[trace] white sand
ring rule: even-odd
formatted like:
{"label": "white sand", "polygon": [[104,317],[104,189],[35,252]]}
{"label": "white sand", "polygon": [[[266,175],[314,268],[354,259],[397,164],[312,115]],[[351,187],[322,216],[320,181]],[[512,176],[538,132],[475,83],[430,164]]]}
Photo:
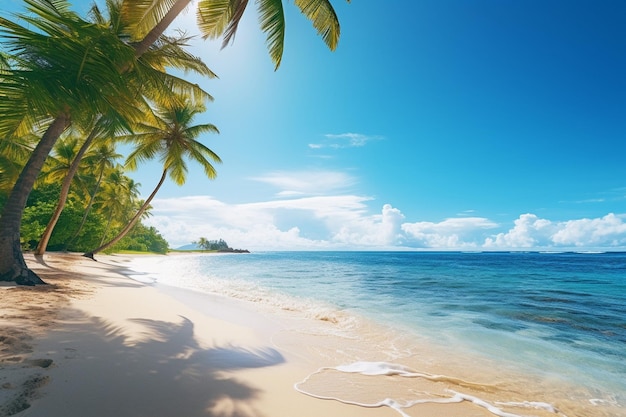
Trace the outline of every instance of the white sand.
{"label": "white sand", "polygon": [[[538,399],[544,386],[519,381],[498,369],[491,369],[466,358],[444,354],[413,340],[389,340],[389,333],[375,329],[359,328],[357,337],[336,336],[336,324],[325,319],[311,320],[291,313],[264,309],[246,302],[182,290],[143,284],[127,277],[129,256],[100,256],[97,263],[77,254],[51,254],[38,259],[27,254],[27,263],[50,285],[34,287],[0,286],[0,416],[63,417],[277,417],[442,417],[446,416],[489,417],[497,415],[470,401],[444,404],[425,403],[398,411],[386,406],[368,408],[315,398],[296,391],[295,384],[322,397],[332,397],[340,391],[342,398],[364,403],[380,401],[380,394],[409,399],[435,393],[445,400],[452,389],[486,398],[494,405],[499,398],[514,400]],[[331,369],[316,374],[318,368],[341,365],[348,357],[370,362],[395,357],[383,349],[391,345],[403,351],[407,345],[412,353],[404,358],[408,364],[425,372],[449,374],[470,381],[480,380],[479,388],[463,382],[385,377],[372,385],[372,379],[361,375],[339,374]],[[576,412],[563,401],[559,413],[513,406],[516,416],[617,416],[624,411],[613,408]],[[565,398],[572,393],[563,390],[561,397]]]}
{"label": "white sand", "polygon": [[17,416],[50,417],[107,417],[140,416],[163,417],[230,416],[235,417],[270,416],[300,417],[313,416],[398,416],[394,411],[382,408],[371,410],[313,398],[297,392],[292,385],[316,369],[316,365],[288,352],[281,352],[272,345],[272,337],[283,326],[278,318],[265,317],[235,301],[214,297],[212,305],[199,311],[178,300],[185,297],[194,305],[193,294],[173,298],[156,288],[139,283],[124,276],[124,263],[130,258],[123,256],[101,256],[94,262],[78,255],[52,255],[37,261],[27,254],[27,262],[51,286],[0,288],[0,416],[10,415],[25,407]]}

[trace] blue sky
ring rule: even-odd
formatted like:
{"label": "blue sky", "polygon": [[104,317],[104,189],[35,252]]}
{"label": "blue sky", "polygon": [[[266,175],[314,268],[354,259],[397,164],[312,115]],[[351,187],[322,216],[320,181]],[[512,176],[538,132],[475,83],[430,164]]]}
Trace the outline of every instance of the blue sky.
{"label": "blue sky", "polygon": [[[286,47],[281,67],[275,72],[258,26],[255,4],[251,1],[234,43],[221,51],[219,41],[193,41],[193,49],[221,78],[197,81],[216,98],[197,122],[213,122],[222,133],[206,137],[205,143],[223,159],[216,181],[207,181],[198,167],[191,167],[186,185],[165,184],[153,204],[152,217],[145,222],[158,228],[174,248],[202,237],[226,240],[231,246],[258,250],[341,249],[528,250],[626,250],[626,1],[508,0],[334,1],[343,29],[338,49],[331,53],[293,3],[284,1],[287,21]],[[147,196],[160,177],[157,163],[143,165],[132,176],[142,184],[142,194]],[[171,26],[195,33],[195,10],[191,9]],[[77,9],[91,2],[75,2]]]}

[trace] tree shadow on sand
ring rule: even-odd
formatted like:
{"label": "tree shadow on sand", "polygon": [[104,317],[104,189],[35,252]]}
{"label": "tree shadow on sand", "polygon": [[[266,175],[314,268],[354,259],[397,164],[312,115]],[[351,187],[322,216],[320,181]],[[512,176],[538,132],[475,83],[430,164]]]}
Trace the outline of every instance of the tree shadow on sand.
{"label": "tree shadow on sand", "polygon": [[241,369],[268,367],[283,363],[286,359],[271,346],[252,349],[230,345],[222,346],[202,347],[194,336],[194,323],[183,317],[180,323],[174,323],[145,319],[132,319],[133,323],[143,329],[141,340],[131,340],[118,328],[100,319],[74,316],[71,322],[66,322],[52,338],[42,341],[40,347],[46,349],[56,366],[49,369],[51,383],[45,389],[43,398],[35,403],[28,415],[52,417],[87,415],[91,417],[135,417],[140,416],[163,417],[259,417],[264,415],[253,406],[253,400],[260,395],[259,389],[245,384],[225,372]]}

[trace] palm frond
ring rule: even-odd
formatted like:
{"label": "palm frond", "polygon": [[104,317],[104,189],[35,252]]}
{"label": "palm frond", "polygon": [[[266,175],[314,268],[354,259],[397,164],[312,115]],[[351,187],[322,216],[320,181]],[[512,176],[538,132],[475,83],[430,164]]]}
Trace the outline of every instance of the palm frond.
{"label": "palm frond", "polygon": [[209,38],[214,39],[222,36],[231,21],[234,11],[231,5],[231,0],[199,0],[197,7],[197,23],[201,33],[205,39]]}
{"label": "palm frond", "polygon": [[[5,46],[15,63],[10,77],[18,85],[27,101],[16,108],[23,112],[28,111],[32,117],[53,117],[60,112],[71,111],[73,121],[96,114],[108,112],[111,106],[115,105],[119,113],[132,113],[137,108],[136,97],[128,88],[128,83],[121,69],[131,66],[134,60],[134,49],[122,41],[117,34],[98,25],[84,21],[74,14],[59,6],[68,3],[62,0],[50,1],[40,1],[28,0],[29,9],[34,15],[19,15],[20,19],[28,23],[25,27],[4,19],[0,19],[0,36],[6,40]],[[8,91],[5,84],[4,93]]]}
{"label": "palm frond", "polygon": [[148,63],[156,69],[174,68],[182,70],[186,73],[193,72],[211,78],[218,78],[216,74],[203,62],[201,58],[190,53],[183,48],[188,47],[192,37],[180,32],[177,37],[163,35],[141,58],[142,62]]}
{"label": "palm frond", "polygon": [[338,18],[330,0],[294,0],[294,3],[299,7],[301,11],[311,22],[330,50],[335,50],[339,41],[340,33],[340,26]]}
{"label": "palm frond", "polygon": [[220,133],[217,127],[212,124],[204,124],[198,125],[191,126],[185,129],[185,133],[188,137],[193,138],[199,137],[206,133],[211,133],[218,134]]}
{"label": "palm frond", "polygon": [[125,165],[128,169],[132,170],[136,170],[138,163],[145,162],[155,159],[161,152],[162,146],[156,142],[152,142],[145,146],[136,149],[128,155],[126,164]]}
{"label": "palm frond", "polygon": [[36,138],[30,135],[12,139],[4,138],[0,138],[0,190],[5,191],[12,189],[26,162],[36,143]]}
{"label": "palm frond", "polygon": [[174,5],[176,4],[177,0],[123,0],[121,12],[123,21],[130,27],[133,41],[140,41],[157,25]]}
{"label": "palm frond", "polygon": [[230,42],[234,40],[235,35],[244,12],[248,3],[248,0],[231,0],[231,5],[232,13],[230,21],[227,27],[225,28],[223,38],[222,48],[226,47]]}
{"label": "palm frond", "polygon": [[259,19],[262,31],[267,34],[266,43],[270,56],[275,65],[275,69],[279,68],[281,62],[284,49],[285,25],[285,21],[282,0],[258,0]]}

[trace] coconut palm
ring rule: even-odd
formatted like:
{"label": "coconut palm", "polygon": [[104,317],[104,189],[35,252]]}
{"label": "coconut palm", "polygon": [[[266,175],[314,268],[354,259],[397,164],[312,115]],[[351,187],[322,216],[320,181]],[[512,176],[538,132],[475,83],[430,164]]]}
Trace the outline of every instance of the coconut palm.
{"label": "coconut palm", "polygon": [[203,250],[208,250],[210,246],[210,242],[204,237],[200,237],[198,241],[194,242],[193,243]]}
{"label": "coconut palm", "polygon": [[[192,1],[190,0],[124,0],[124,10],[127,19],[135,24],[134,33],[138,35],[136,49],[138,55],[148,48]],[[199,29],[205,38],[216,38],[223,37],[223,47],[230,43],[234,38],[239,24],[248,4],[248,0],[199,0],[197,4],[197,20]],[[266,43],[276,70],[280,65],[284,49],[285,19],[282,0],[256,0],[261,30],[266,34]],[[303,15],[309,19],[330,50],[336,49],[340,34],[340,27],[338,18],[330,0],[294,0],[294,4],[298,7]]]}
{"label": "coconut palm", "polygon": [[115,161],[123,156],[117,152],[111,143],[104,142],[91,151],[85,156],[84,161],[89,170],[96,179],[92,189],[89,194],[89,199],[79,226],[70,239],[66,242],[64,247],[68,248],[80,234],[87,220],[89,214],[94,203],[95,198],[99,191],[105,174],[107,170],[112,170],[115,165]]}
{"label": "coconut palm", "polygon": [[97,136],[98,131],[95,127],[79,149],[78,148],[78,137],[73,138],[74,151],[71,155],[72,159],[68,160],[66,168],[62,172],[64,175],[56,180],[62,183],[59,200],[35,250],[35,255],[42,255],[45,251],[55,226],[65,206],[69,193],[71,185],[79,168],[82,157],[95,137]]}
{"label": "coconut palm", "polygon": [[112,225],[116,219],[123,220],[130,208],[135,207],[138,197],[140,184],[124,175],[124,167],[118,164],[108,175],[104,184],[102,192],[99,196],[98,208],[100,212],[105,214],[107,221],[99,244],[102,245],[106,240]]}
{"label": "coconut palm", "polygon": [[[31,14],[17,16],[18,20],[28,23],[26,28],[0,17],[0,35],[7,39],[10,57],[0,56],[0,114],[4,115],[0,125],[0,137],[18,136],[27,132],[34,126],[44,127],[46,130],[20,175],[3,209],[0,230],[0,279],[25,284],[43,283],[25,264],[19,242],[19,228],[26,201],[45,159],[62,132],[73,122],[91,120],[113,108],[117,109],[119,115],[128,117],[141,107],[121,79],[123,75],[136,68],[136,58],[141,57],[192,0],[121,0],[124,8],[111,21],[114,26],[131,23],[135,26],[128,36],[133,43],[133,57],[129,56],[129,45],[118,38],[112,39],[114,32],[97,24],[90,25],[70,11],[68,0],[24,0]],[[248,0],[201,0],[198,7],[198,23],[205,36],[213,38],[224,35],[224,45],[232,40]],[[266,34],[270,54],[277,69],[282,57],[285,26],[282,2],[278,0],[258,0],[261,28]],[[339,22],[329,0],[294,0],[302,13],[309,18],[330,49],[335,49],[339,36]]]}
{"label": "coconut palm", "polygon": [[[27,268],[20,247],[19,232],[22,215],[29,194],[48,154],[62,133],[73,123],[88,125],[98,115],[111,113],[112,108],[122,124],[127,119],[139,117],[143,98],[130,89],[120,69],[134,66],[136,60],[133,48],[105,27],[85,21],[69,10],[69,3],[65,0],[24,0],[30,13],[18,15],[14,20],[0,18],[0,37],[9,57],[3,67],[0,83],[0,137],[6,138],[19,137],[31,131],[34,126],[45,130],[15,184],[3,209],[0,230],[0,280],[14,281],[20,284],[31,284],[43,283],[39,277]],[[15,21],[25,22],[23,27]]]}
{"label": "coconut palm", "polygon": [[[51,153],[45,162],[37,183],[61,183],[66,177],[71,168],[74,161],[80,145],[80,139],[75,136],[65,136],[56,143]],[[83,186],[85,178],[83,175],[77,175],[73,178],[75,184]]]}
{"label": "coconut palm", "polygon": [[131,169],[136,169],[138,163],[159,157],[163,165],[163,169],[161,177],[155,188],[128,224],[120,231],[116,237],[84,255],[93,259],[94,254],[111,247],[121,240],[136,224],[168,176],[178,185],[183,185],[186,180],[187,167],[186,158],[201,164],[208,179],[216,178],[216,172],[212,162],[221,162],[219,156],[196,139],[204,133],[219,133],[218,129],[212,124],[191,125],[194,117],[205,110],[204,106],[191,104],[182,97],[179,102],[172,105],[161,106],[156,112],[159,116],[158,123],[152,124],[143,123],[137,126],[134,134],[124,139],[137,143],[136,147],[129,155],[127,159],[127,166]]}
{"label": "coconut palm", "polygon": [[[18,15],[18,19],[27,23],[27,27],[23,27],[8,19],[0,18],[0,36],[5,38],[9,54],[3,55],[0,77],[0,137],[18,136],[25,133],[34,126],[44,126],[46,130],[21,173],[3,209],[0,230],[0,279],[26,284],[43,283],[25,264],[19,243],[19,229],[24,208],[29,194],[48,154],[64,130],[72,123],[90,127],[105,114],[109,118],[108,122],[123,126],[142,116],[149,108],[140,92],[147,88],[162,98],[175,89],[190,91],[190,97],[201,101],[211,97],[199,87],[184,80],[164,76],[163,68],[167,66],[181,67],[180,62],[186,62],[187,67],[206,75],[214,75],[199,59],[188,54],[174,55],[172,51],[183,44],[184,40],[168,40],[156,42],[156,49],[165,49],[165,57],[157,63],[152,49],[145,53],[146,60],[138,59],[132,46],[126,42],[130,37],[117,13],[108,25],[98,20],[94,23],[87,22],[71,11],[66,0],[25,0],[32,15]],[[117,0],[109,0],[107,4],[118,4]]]}
{"label": "coconut palm", "polygon": [[[129,83],[144,84],[141,93],[148,96],[153,95],[162,100],[174,91],[180,94],[186,94],[189,98],[202,102],[206,100],[213,100],[211,96],[197,85],[165,72],[167,66],[179,68],[185,71],[192,71],[208,77],[216,76],[200,59],[189,54],[182,48],[190,38],[183,35],[176,37],[163,36],[148,49],[137,62],[137,70],[127,74]],[[107,122],[111,119],[106,116],[101,116],[76,156],[75,160],[68,172],[67,176],[63,181],[59,201],[39,241],[35,254],[42,255],[45,251],[50,238],[67,200],[72,179],[77,172],[81,160],[93,141],[99,134],[114,133],[125,126],[117,126]],[[121,11],[121,5],[120,1],[108,0],[107,5],[109,17],[105,16],[96,5],[90,9],[90,15],[93,21],[100,25],[110,27],[121,39],[127,35],[127,27],[118,18]],[[149,117],[149,108],[146,109]]]}
{"label": "coconut palm", "polygon": [[61,184],[60,194],[61,198],[52,213],[51,219],[44,231],[35,250],[35,255],[42,255],[51,237],[53,229],[50,227],[51,223],[56,224],[60,217],[70,192],[70,187],[72,187],[74,195],[80,200],[84,200],[88,192],[87,186],[90,179],[83,168],[79,172],[76,162],[79,158],[80,144],[81,140],[80,136],[70,135],[64,135],[55,145],[52,152],[46,160],[40,175],[36,183],[36,188],[41,185],[54,183]]}

